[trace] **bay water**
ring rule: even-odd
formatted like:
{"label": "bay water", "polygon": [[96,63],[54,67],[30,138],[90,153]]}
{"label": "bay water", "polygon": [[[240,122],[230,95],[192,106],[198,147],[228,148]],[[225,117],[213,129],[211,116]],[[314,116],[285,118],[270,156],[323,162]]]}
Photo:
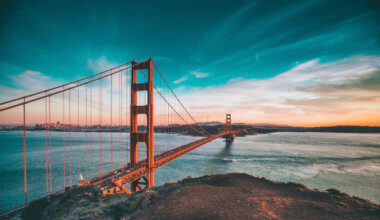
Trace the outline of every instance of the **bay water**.
{"label": "bay water", "polygon": [[[380,134],[332,133],[303,132],[299,133],[284,132],[278,133],[262,134],[236,138],[232,144],[226,143],[220,138],[193,151],[156,171],[156,185],[162,185],[170,181],[175,181],[185,178],[189,175],[195,177],[210,174],[240,172],[284,182],[292,181],[301,183],[309,187],[324,190],[331,188],[336,188],[346,193],[368,199],[379,204],[380,200]],[[0,210],[4,211],[24,203],[23,135],[21,131],[1,131],[0,136]],[[71,164],[72,175],[71,184],[76,184],[81,175],[86,179],[111,169],[110,133],[103,133],[101,146],[99,140],[99,133],[87,133],[87,160],[85,133],[71,132],[72,159]],[[27,131],[27,164],[28,200],[33,200],[45,195],[50,188],[50,173],[46,179],[46,165],[50,168],[50,162],[46,163],[46,140],[49,147],[49,139],[45,139],[46,135],[45,131]],[[64,188],[64,172],[66,187],[70,185],[69,149],[70,145],[70,138],[68,133],[56,132],[51,132],[51,152],[52,191],[56,191]],[[113,168],[126,164],[129,157],[129,133],[113,133]],[[155,143],[156,153],[168,150],[168,146],[178,146],[200,138],[175,134],[168,135],[155,134]],[[100,146],[103,150],[103,168],[101,172],[99,164]],[[145,157],[145,150],[143,146],[139,149],[140,158]],[[90,150],[92,146],[92,170]]]}

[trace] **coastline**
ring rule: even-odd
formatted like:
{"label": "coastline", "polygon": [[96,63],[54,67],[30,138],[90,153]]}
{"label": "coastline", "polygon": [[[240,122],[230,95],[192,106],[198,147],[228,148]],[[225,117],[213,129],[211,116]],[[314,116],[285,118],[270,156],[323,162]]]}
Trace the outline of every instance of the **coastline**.
{"label": "coastline", "polygon": [[[380,127],[376,126],[340,126],[318,127],[300,127],[288,126],[266,125],[253,125],[241,123],[231,125],[235,132],[235,136],[242,137],[249,135],[266,134],[280,132],[310,132],[343,133],[380,133]],[[111,126],[107,125],[102,126],[96,125],[88,126],[66,125],[68,124],[63,125],[58,122],[50,127],[45,127],[41,124],[37,124],[34,126],[26,126],[26,131],[42,131],[49,130],[59,132],[111,132]],[[197,133],[190,129],[184,129],[183,125],[175,124],[171,124],[167,125],[154,127],[154,133],[165,133],[178,134],[192,136],[202,136],[201,134]],[[211,133],[217,133],[224,128],[224,124],[217,122],[212,123],[203,123],[199,126]],[[24,127],[20,126],[0,125],[0,131],[23,131]],[[112,132],[130,133],[130,127],[124,125],[122,126],[112,126]],[[146,126],[139,126],[138,130],[146,130]]]}

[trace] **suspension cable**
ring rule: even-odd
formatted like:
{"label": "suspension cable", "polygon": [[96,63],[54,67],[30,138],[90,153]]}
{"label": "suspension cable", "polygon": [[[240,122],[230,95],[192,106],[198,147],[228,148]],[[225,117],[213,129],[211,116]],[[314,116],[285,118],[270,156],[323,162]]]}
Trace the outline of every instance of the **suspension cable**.
{"label": "suspension cable", "polygon": [[[183,118],[178,112],[170,103],[161,93],[158,88],[154,85],[153,86],[154,88],[157,92],[163,99],[173,111],[174,112],[189,126],[196,132],[201,135],[203,136],[207,136],[207,133],[206,135],[194,127]],[[146,78],[147,78],[147,77],[146,73],[142,70],[140,68],[140,70]]]}
{"label": "suspension cable", "polygon": [[[23,102],[19,103],[0,109],[0,112],[20,106],[43,99],[47,97],[62,93],[66,91],[68,91],[81,86],[89,84],[95,81],[97,81],[110,76],[116,74],[120,72],[131,68],[142,63],[146,62],[146,60],[139,63],[137,63],[133,65],[128,66],[118,70],[99,77],[73,86],[65,89],[65,88],[59,91],[55,92],[45,95],[32,99],[28,101],[24,100]],[[11,101],[7,101],[8,104]],[[39,92],[38,94],[42,93],[43,92]],[[49,91],[51,90],[53,89],[49,89]],[[19,100],[20,98],[16,99]],[[116,68],[111,68],[114,69]],[[31,96],[30,94],[29,97]]]}
{"label": "suspension cable", "polygon": [[163,76],[161,72],[158,68],[156,64],[153,61],[153,64],[156,69],[165,83],[168,87],[174,96],[180,104],[184,109],[186,112],[199,128],[201,128],[201,130],[203,130],[206,134],[210,135],[210,133],[200,126],[193,116],[190,113],[184,105],[179,99],[173,90],[170,86],[169,84]]}
{"label": "suspension cable", "polygon": [[127,65],[132,62],[130,61],[128,62],[115,67],[109,69],[83,78],[67,83],[61,85],[48,89],[38,92],[21,97],[7,101],[3,102],[0,103],[0,105],[2,105],[17,101],[19,100],[28,98],[39,94],[49,92],[49,91],[57,89],[68,85],[83,81],[84,80],[91,78],[113,70],[123,66]]}

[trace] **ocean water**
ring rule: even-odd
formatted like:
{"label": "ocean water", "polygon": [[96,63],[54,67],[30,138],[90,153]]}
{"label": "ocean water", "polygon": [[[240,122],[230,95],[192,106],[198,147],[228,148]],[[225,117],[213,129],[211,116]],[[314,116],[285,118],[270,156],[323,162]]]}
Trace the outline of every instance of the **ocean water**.
{"label": "ocean water", "polygon": [[[380,134],[309,133],[300,133],[282,132],[280,133],[266,134],[236,138],[232,144],[228,144],[219,139],[205,145],[161,168],[156,171],[156,185],[161,185],[167,182],[184,178],[190,175],[194,177],[215,173],[243,172],[256,176],[266,177],[273,180],[286,182],[293,181],[302,183],[309,187],[324,190],[331,188],[336,188],[346,193],[368,199],[376,203],[380,203],[380,152]],[[22,132],[0,132],[0,210],[3,211],[24,203],[23,146]],[[27,141],[28,199],[33,200],[46,194],[46,169],[45,132],[27,132]],[[79,133],[79,143],[77,133],[72,132],[71,136],[72,158],[72,183],[77,184],[80,173],[84,178],[100,174],[99,161],[99,133],[88,133],[88,141],[92,135],[92,141],[87,143],[88,151],[88,165],[86,165],[86,150],[85,133]],[[52,192],[64,188],[64,172],[66,177],[66,186],[70,186],[69,153],[69,137],[66,132],[64,139],[62,132],[51,132],[52,158]],[[129,134],[113,133],[113,168],[125,163],[129,155],[128,146]],[[156,153],[167,150],[167,144],[178,146],[198,138],[188,136],[155,134]],[[111,169],[110,133],[103,133],[103,172]],[[122,163],[119,156],[119,136],[122,141]],[[142,146],[139,153],[142,159],[146,153]],[[93,156],[91,170],[90,157],[90,149],[91,143]],[[64,171],[63,152],[65,152],[65,173]],[[63,139],[65,143],[65,151],[63,151]],[[80,165],[78,161],[78,145],[79,151]]]}

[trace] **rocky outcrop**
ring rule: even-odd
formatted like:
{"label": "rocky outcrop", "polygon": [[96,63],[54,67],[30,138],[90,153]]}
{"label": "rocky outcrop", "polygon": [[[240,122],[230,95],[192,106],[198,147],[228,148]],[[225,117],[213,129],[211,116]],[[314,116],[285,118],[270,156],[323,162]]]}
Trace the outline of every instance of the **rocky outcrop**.
{"label": "rocky outcrop", "polygon": [[301,184],[292,182],[284,183],[271,181],[265,178],[254,177],[247,174],[233,173],[220,175],[212,175],[196,178],[187,178],[174,183],[170,183],[131,195],[115,195],[111,196],[89,195],[94,189],[90,187],[72,189],[60,195],[52,196],[49,200],[45,199],[35,201],[22,213],[22,218],[27,219],[378,219],[380,215],[380,206],[363,199],[350,196],[335,189],[323,191],[308,188]]}

